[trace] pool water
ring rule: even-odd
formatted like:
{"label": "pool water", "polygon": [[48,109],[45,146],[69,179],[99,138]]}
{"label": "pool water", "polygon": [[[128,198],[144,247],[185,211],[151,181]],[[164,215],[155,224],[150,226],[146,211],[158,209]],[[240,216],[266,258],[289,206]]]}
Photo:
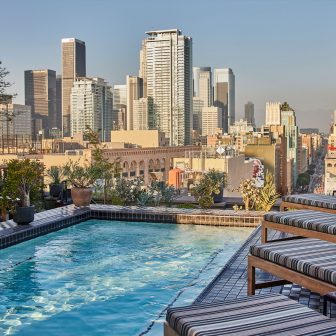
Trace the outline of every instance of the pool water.
{"label": "pool water", "polygon": [[251,233],[251,229],[167,224],[93,220],[89,220],[66,229],[40,237],[0,251],[0,334],[9,335],[60,335],[64,336],[81,335],[128,335],[160,335],[165,308],[170,304],[178,305],[191,303],[231,256]]}

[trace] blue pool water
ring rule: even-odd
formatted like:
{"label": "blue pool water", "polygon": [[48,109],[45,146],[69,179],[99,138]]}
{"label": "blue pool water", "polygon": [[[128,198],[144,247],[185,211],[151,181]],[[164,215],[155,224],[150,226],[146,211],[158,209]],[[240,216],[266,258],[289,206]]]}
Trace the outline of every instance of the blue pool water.
{"label": "blue pool water", "polygon": [[101,335],[161,335],[161,322],[164,315],[160,313],[171,303],[177,305],[190,304],[248,236],[252,230],[241,228],[225,228],[201,226],[90,220],[71,227],[0,251],[0,334],[9,335],[58,335],[67,336],[88,335],[92,336]]}

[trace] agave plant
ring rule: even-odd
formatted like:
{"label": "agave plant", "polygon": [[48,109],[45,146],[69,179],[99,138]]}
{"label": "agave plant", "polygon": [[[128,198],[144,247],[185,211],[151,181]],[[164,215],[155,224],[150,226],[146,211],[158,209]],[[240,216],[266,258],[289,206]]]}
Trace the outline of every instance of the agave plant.
{"label": "agave plant", "polygon": [[267,170],[265,178],[264,185],[259,191],[256,203],[256,209],[259,210],[266,211],[266,212],[270,211],[273,206],[277,200],[280,196],[281,195],[277,193],[275,184],[273,179],[273,175],[269,172]]}

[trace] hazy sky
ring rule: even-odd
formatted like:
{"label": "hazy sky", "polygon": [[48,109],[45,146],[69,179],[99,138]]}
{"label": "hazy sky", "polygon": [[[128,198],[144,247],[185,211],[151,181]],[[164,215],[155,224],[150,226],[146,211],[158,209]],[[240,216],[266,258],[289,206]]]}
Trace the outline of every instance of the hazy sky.
{"label": "hazy sky", "polygon": [[87,75],[103,77],[112,84],[124,84],[126,74],[138,74],[140,44],[147,30],[179,28],[184,34],[193,37],[193,66],[232,67],[236,77],[236,118],[242,117],[245,102],[254,101],[257,123],[264,123],[265,101],[287,101],[297,112],[299,127],[319,127],[325,131],[331,120],[332,111],[336,108],[336,23],[335,19],[336,1],[281,0],[235,0],[231,1],[219,0],[164,0],[116,0],[57,0],[52,1],[24,0],[1,0],[0,59],[11,73],[8,80],[15,82],[11,90],[18,93],[17,103],[24,103],[24,70],[49,68],[60,72],[61,58],[60,40],[65,37],[75,37],[85,41],[87,48]]}

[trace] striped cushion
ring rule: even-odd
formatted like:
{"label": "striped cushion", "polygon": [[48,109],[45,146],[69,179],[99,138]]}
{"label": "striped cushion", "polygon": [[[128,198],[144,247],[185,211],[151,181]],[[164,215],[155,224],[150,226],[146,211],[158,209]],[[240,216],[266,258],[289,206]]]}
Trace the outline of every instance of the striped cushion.
{"label": "striped cushion", "polygon": [[335,235],[336,233],[336,214],[332,214],[324,212],[320,212],[312,210],[296,210],[298,211],[275,212],[269,212],[264,215],[264,219],[267,221],[291,226],[315,231],[327,233]]}
{"label": "striped cushion", "polygon": [[167,322],[180,336],[208,336],[231,335],[239,336],[256,335],[262,336],[275,335],[336,335],[336,323],[322,315],[296,302],[278,294],[264,294],[255,296],[247,297],[230,302],[215,304],[192,305],[187,307],[169,308],[166,317]]}
{"label": "striped cushion", "polygon": [[287,195],[282,197],[282,200],[286,202],[294,203],[312,206],[321,207],[336,210],[336,197],[327,195],[315,194],[297,194],[293,195]]}
{"label": "striped cushion", "polygon": [[310,239],[297,239],[288,241],[274,242],[250,247],[250,253],[253,255],[280,265],[295,271],[332,284],[336,286],[336,244],[316,239]]}

